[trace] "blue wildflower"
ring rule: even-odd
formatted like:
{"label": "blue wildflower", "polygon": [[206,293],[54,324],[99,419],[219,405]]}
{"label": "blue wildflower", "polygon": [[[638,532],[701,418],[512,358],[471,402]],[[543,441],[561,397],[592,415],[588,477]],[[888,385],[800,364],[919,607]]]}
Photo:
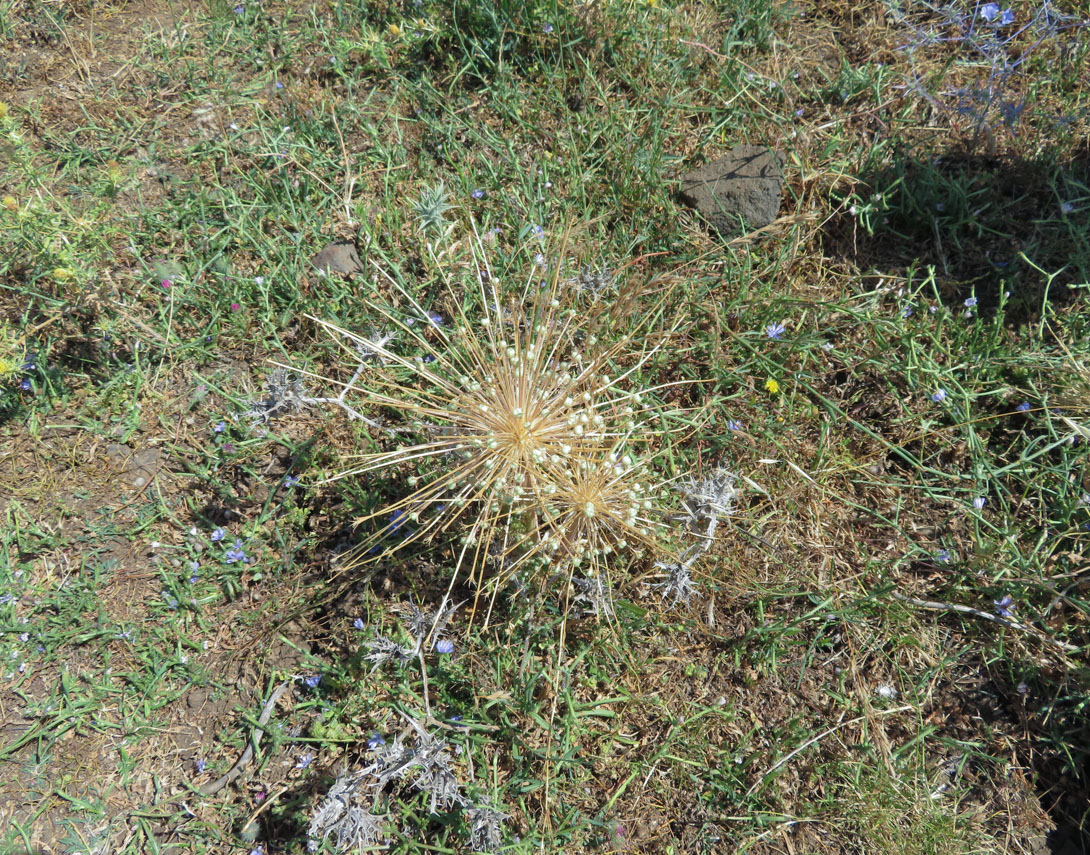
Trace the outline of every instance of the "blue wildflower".
{"label": "blue wildflower", "polygon": [[362,618],[356,617],[353,622],[353,626],[355,629],[362,630],[366,628],[366,625]]}
{"label": "blue wildflower", "polygon": [[941,403],[947,398],[947,393],[945,389],[939,388],[936,392],[932,394],[931,398],[932,402],[937,403]]}
{"label": "blue wildflower", "polygon": [[406,523],[408,519],[408,513],[403,509],[399,509],[392,512],[389,516],[390,523],[387,527],[387,531],[391,532],[395,532],[402,528]]}
{"label": "blue wildflower", "polygon": [[307,752],[300,757],[295,766],[296,769],[307,769],[312,762],[315,756],[311,753]]}
{"label": "blue wildflower", "polygon": [[1013,11],[1008,9],[1002,11],[999,23],[1000,26],[1007,26],[1014,23],[1015,17]]}
{"label": "blue wildflower", "polygon": [[733,419],[729,419],[727,423],[727,427],[729,431],[735,432],[742,431],[744,427],[743,423],[739,421]]}
{"label": "blue wildflower", "polygon": [[283,485],[286,489],[290,489],[298,485],[300,481],[299,477],[288,475],[284,480]]}
{"label": "blue wildflower", "polygon": [[22,391],[27,392],[31,390],[31,381],[27,378],[23,378],[20,382],[19,386]]}
{"label": "blue wildflower", "polygon": [[973,499],[972,506],[973,504],[974,509],[979,510],[983,509],[987,501],[986,497],[981,496]]}
{"label": "blue wildflower", "polygon": [[545,23],[542,29],[543,33],[547,35],[553,33],[554,29],[553,25],[550,23]]}
{"label": "blue wildflower", "polygon": [[442,315],[433,311],[426,312],[426,318],[429,324],[433,326],[439,326],[444,323],[444,319]]}
{"label": "blue wildflower", "polygon": [[377,732],[373,732],[367,742],[369,748],[373,750],[377,749],[377,748],[386,744],[385,739]]}
{"label": "blue wildflower", "polygon": [[213,429],[214,433],[219,434],[224,432],[226,428],[225,422],[221,420],[215,425]]}
{"label": "blue wildflower", "polygon": [[781,323],[774,323],[765,328],[765,332],[769,338],[775,340],[780,340],[785,330],[785,325]]}
{"label": "blue wildflower", "polygon": [[316,688],[319,684],[321,680],[321,675],[311,675],[304,678],[303,683],[310,688]]}
{"label": "blue wildflower", "polygon": [[938,562],[944,564],[949,564],[952,558],[950,551],[944,548],[940,548],[935,554],[934,558]]}
{"label": "blue wildflower", "polygon": [[441,639],[436,641],[435,646],[436,651],[441,654],[448,655],[454,653],[454,644],[452,640],[446,639]]}
{"label": "blue wildflower", "polygon": [[1016,411],[1019,412],[1024,413],[1029,411],[1031,409],[1031,405],[1029,401],[1025,401],[1016,406]]}
{"label": "blue wildflower", "polygon": [[226,534],[225,530],[222,528],[216,528],[211,534],[210,538],[212,542],[217,542],[222,541]]}
{"label": "blue wildflower", "polygon": [[971,296],[964,301],[964,306],[970,309],[976,307],[978,303],[977,297]]}
{"label": "blue wildflower", "polygon": [[201,758],[197,758],[194,762],[195,768],[198,773],[203,773],[205,770],[207,764],[205,760]]}
{"label": "blue wildflower", "polygon": [[478,188],[473,190],[471,194],[472,198],[478,200],[483,199],[485,195],[485,190]]}
{"label": "blue wildflower", "polygon": [[1000,616],[1006,618],[1013,618],[1017,606],[1010,594],[1005,594],[1001,599],[993,601],[995,607],[995,613]]}
{"label": "blue wildflower", "polygon": [[226,563],[230,564],[238,562],[247,562],[248,558],[242,547],[242,540],[236,537],[234,547],[227,550],[225,554],[225,559]]}
{"label": "blue wildflower", "polygon": [[997,18],[1000,14],[1000,8],[998,4],[994,2],[986,2],[980,9],[980,14],[983,19],[988,22],[991,22]]}

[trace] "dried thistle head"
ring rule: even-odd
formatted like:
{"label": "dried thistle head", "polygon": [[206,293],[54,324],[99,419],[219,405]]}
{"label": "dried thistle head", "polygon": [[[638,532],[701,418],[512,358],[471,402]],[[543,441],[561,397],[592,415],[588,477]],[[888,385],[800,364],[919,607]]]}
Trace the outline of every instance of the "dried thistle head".
{"label": "dried thistle head", "polygon": [[603,310],[588,312],[555,272],[551,286],[533,280],[511,295],[500,292],[497,276],[479,275],[471,297],[448,292],[449,324],[419,304],[396,281],[389,279],[407,310],[371,303],[368,308],[397,330],[399,346],[360,337],[324,323],[349,354],[364,346],[379,358],[370,361],[357,386],[367,404],[400,414],[400,423],[417,438],[393,449],[367,455],[338,478],[412,466],[416,471],[405,475],[412,494],[366,519],[402,512],[413,529],[399,544],[448,532],[462,536],[458,565],[466,564],[479,581],[485,564],[498,558],[506,570],[547,555],[549,561],[591,562],[634,544],[652,545],[660,532],[652,517],[659,494],[648,465],[668,439],[661,426],[664,408],[652,400],[654,390],[638,388],[639,371],[667,339],[648,330],[657,315],[652,311],[624,332],[601,332]]}

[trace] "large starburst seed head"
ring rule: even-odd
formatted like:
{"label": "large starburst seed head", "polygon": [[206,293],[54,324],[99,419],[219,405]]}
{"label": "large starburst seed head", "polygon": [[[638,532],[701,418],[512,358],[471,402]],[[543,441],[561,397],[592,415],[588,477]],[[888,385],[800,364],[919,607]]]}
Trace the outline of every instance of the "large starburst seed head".
{"label": "large starburst seed head", "polygon": [[341,393],[353,395],[353,406],[394,416],[396,447],[358,457],[356,465],[335,477],[358,477],[381,471],[403,472],[411,493],[364,520],[385,520],[365,549],[386,538],[385,548],[370,551],[380,556],[408,542],[445,534],[462,536],[457,567],[467,564],[478,580],[489,561],[507,566],[558,555],[570,560],[600,557],[655,538],[642,508],[649,501],[634,474],[632,449],[663,443],[658,408],[638,387],[640,369],[663,343],[648,332],[654,312],[620,333],[588,328],[588,315],[571,302],[558,276],[545,288],[534,281],[510,297],[500,293],[496,276],[479,277],[475,294],[449,288],[444,303],[451,323],[419,323],[433,315],[390,278],[403,306],[396,308],[374,301],[366,307],[397,335],[365,338],[324,323],[347,354],[370,353]]}

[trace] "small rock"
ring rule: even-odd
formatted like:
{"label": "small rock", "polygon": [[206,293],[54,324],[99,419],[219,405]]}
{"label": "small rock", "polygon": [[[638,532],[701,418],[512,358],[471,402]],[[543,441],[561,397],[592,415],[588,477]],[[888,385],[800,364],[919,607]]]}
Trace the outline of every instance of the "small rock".
{"label": "small rock", "polygon": [[334,241],[326,246],[311,259],[311,263],[316,269],[328,273],[336,273],[346,275],[357,273],[363,271],[363,265],[355,246],[351,241]]}
{"label": "small rock", "polygon": [[723,236],[734,233],[743,225],[748,229],[756,229],[768,225],[778,217],[783,181],[782,170],[784,155],[762,146],[740,145],[719,159],[682,176],[679,194],[681,201],[696,210]]}

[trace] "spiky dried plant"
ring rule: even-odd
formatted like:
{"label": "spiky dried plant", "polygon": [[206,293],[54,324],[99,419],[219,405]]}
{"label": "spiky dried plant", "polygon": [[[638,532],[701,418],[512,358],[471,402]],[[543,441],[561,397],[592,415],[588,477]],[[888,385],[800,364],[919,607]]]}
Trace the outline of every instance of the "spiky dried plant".
{"label": "spiky dried plant", "polygon": [[[448,532],[462,536],[457,568],[468,566],[472,578],[482,581],[486,564],[497,564],[506,576],[528,561],[546,560],[596,572],[606,555],[657,545],[664,530],[657,503],[664,492],[652,474],[653,463],[671,436],[663,427],[666,408],[656,401],[656,389],[639,389],[640,371],[672,333],[651,331],[658,314],[649,311],[623,333],[608,329],[606,308],[581,306],[579,294],[556,274],[549,285],[534,278],[508,296],[485,264],[471,293],[459,295],[448,281],[448,304],[454,315],[449,324],[422,306],[393,278],[386,276],[404,308],[398,309],[372,301],[367,307],[397,333],[397,347],[389,336],[366,338],[319,319],[349,355],[374,354],[357,386],[365,404],[397,414],[401,430],[415,434],[415,440],[369,455],[337,477],[352,477],[404,467],[411,494],[366,519],[393,515],[399,545]],[[380,531],[363,545],[374,554],[376,541],[393,532]]]}

